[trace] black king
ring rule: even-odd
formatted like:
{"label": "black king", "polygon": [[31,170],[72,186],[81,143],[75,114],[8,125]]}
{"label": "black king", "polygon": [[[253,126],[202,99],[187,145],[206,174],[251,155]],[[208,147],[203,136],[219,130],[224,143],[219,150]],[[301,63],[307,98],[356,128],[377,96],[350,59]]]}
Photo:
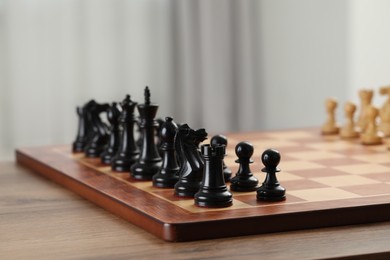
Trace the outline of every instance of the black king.
{"label": "black king", "polygon": [[145,102],[144,104],[139,104],[137,108],[139,112],[141,121],[140,120],[140,125],[142,137],[142,150],[139,159],[135,164],[131,166],[131,176],[136,179],[141,180],[152,180],[153,175],[157,174],[161,167],[162,161],[155,143],[155,136],[156,128],[159,126],[156,120],[154,120],[159,106],[156,104],[150,102],[150,91],[148,87],[146,87],[144,92]]}

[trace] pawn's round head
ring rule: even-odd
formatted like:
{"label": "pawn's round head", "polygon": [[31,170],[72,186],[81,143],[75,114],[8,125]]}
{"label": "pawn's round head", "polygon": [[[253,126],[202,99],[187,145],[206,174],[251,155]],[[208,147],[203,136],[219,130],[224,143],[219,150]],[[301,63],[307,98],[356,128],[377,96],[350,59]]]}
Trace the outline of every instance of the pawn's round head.
{"label": "pawn's round head", "polygon": [[253,145],[248,142],[243,141],[243,142],[238,143],[235,148],[235,152],[238,158],[246,158],[250,159],[253,154],[254,150]]}
{"label": "pawn's round head", "polygon": [[223,135],[216,135],[211,138],[210,143],[212,146],[223,145],[227,146],[228,140],[227,142],[227,137],[226,137]]}
{"label": "pawn's round head", "polygon": [[344,108],[346,114],[351,114],[355,113],[356,109],[356,105],[354,103],[350,102],[346,102]]}
{"label": "pawn's round head", "polygon": [[166,117],[165,122],[162,123],[160,130],[160,137],[162,141],[173,141],[178,127],[175,122],[174,122],[172,117]]}
{"label": "pawn's round head", "polygon": [[262,161],[262,162],[266,168],[276,168],[278,165],[280,161],[281,157],[279,151],[278,151],[274,149],[268,149],[264,151],[261,157]]}
{"label": "pawn's round head", "polygon": [[334,98],[329,98],[325,101],[326,109],[329,110],[335,110],[337,107],[338,103],[336,99]]}

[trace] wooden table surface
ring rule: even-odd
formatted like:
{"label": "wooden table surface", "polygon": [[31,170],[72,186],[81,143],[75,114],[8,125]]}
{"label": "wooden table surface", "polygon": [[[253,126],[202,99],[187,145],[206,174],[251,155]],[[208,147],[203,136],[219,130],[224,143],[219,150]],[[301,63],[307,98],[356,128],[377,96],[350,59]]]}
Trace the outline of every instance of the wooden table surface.
{"label": "wooden table surface", "polygon": [[165,242],[135,226],[111,214],[54,183],[12,162],[0,162],[0,259],[151,259],[155,258],[164,259],[307,259],[330,258],[354,258],[358,256],[365,259],[390,259],[390,222],[386,222],[364,225],[349,226],[250,236],[180,243]]}

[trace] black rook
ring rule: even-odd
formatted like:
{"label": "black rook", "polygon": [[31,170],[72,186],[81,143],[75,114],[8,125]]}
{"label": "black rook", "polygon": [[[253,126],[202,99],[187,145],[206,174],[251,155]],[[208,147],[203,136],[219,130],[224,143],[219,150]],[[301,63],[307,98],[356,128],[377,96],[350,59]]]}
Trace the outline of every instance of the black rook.
{"label": "black rook", "polygon": [[232,194],[228,190],[224,180],[223,167],[223,159],[225,155],[225,145],[214,146],[208,145],[202,145],[201,150],[203,157],[205,161],[204,168],[203,180],[199,191],[195,195],[195,205],[203,207],[227,207],[232,205]]}

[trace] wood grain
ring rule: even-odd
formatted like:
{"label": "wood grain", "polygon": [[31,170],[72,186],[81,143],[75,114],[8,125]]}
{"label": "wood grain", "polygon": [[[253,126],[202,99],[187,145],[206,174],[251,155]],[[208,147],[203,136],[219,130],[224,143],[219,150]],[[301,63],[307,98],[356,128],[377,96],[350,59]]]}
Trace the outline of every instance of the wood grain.
{"label": "wood grain", "polygon": [[[129,179],[127,174],[118,179],[99,170],[100,163],[98,159],[76,159],[70,151],[70,146],[52,146],[23,148],[16,151],[17,162],[58,183],[111,212],[125,219],[155,235],[167,241],[187,241],[264,233],[296,230],[303,229],[385,221],[390,219],[390,194],[384,194],[378,196],[338,199],[323,201],[304,201],[304,203],[289,203],[288,197],[285,204],[274,204],[241,208],[232,207],[221,210],[209,210],[198,213],[188,211],[143,189],[130,184],[137,181]],[[312,134],[312,131],[301,131],[301,134]],[[315,134],[310,137],[317,141],[319,137]],[[258,136],[264,134],[258,132]],[[87,160],[87,164],[81,162]]]}
{"label": "wood grain", "polygon": [[111,214],[52,182],[16,165],[12,162],[1,162],[0,168],[0,254],[2,259],[141,259],[207,259],[297,259],[340,258],[388,259],[390,255],[390,222],[372,224],[279,233],[181,243],[171,243],[165,242],[126,221]]}

